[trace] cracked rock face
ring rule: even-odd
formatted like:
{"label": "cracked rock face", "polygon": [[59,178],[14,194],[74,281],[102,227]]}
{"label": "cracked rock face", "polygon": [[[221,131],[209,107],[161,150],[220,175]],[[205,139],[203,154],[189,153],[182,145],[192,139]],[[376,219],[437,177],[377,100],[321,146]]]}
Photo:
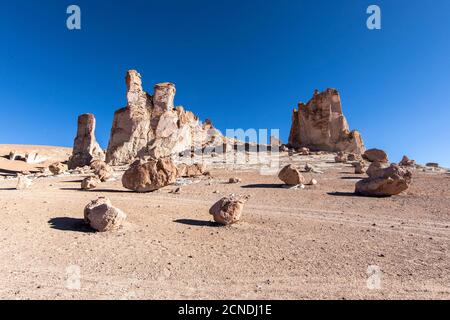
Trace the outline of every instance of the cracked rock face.
{"label": "cracked rock face", "polygon": [[183,107],[174,107],[174,100],[176,89],[173,83],[162,83],[154,85],[154,94],[150,95],[143,90],[141,76],[136,70],[130,70],[126,77],[128,105],[115,113],[108,149],[106,155],[106,162],[113,165],[129,164],[138,159],[142,159],[148,156],[158,159],[196,148],[202,148],[221,134],[210,125],[202,125],[192,112],[185,111]]}
{"label": "cracked rock face", "polygon": [[313,97],[307,104],[301,103],[298,106],[298,110],[294,110],[291,130],[289,138],[289,147],[294,148],[307,147],[314,151],[324,151],[337,152],[341,151],[351,153],[360,154],[364,153],[365,149],[361,134],[357,131],[350,131],[346,118],[343,114],[341,102],[338,91],[334,89],[328,89],[321,93],[315,92]]}
{"label": "cracked rock face", "polygon": [[79,167],[83,167],[90,164],[94,160],[104,160],[105,156],[104,152],[99,145],[96,140],[94,131],[96,122],[93,114],[83,114],[78,117],[78,124],[77,135],[74,142],[73,152],[68,162],[68,169],[75,169]]}

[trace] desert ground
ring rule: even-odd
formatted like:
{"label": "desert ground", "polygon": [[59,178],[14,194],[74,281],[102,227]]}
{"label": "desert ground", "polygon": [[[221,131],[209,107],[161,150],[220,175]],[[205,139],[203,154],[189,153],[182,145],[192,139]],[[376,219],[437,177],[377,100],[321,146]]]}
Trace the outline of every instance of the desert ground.
{"label": "desert ground", "polygon": [[[400,195],[387,198],[373,198],[357,196],[353,193],[356,181],[365,175],[355,175],[351,164],[334,163],[332,154],[303,156],[298,154],[281,153],[281,164],[293,163],[302,167],[307,161],[324,173],[304,173],[308,177],[314,177],[319,184],[301,189],[285,189],[276,175],[262,175],[257,165],[226,166],[220,158],[205,157],[211,175],[184,181],[179,194],[171,192],[178,186],[169,186],[151,193],[140,194],[123,189],[120,177],[124,170],[116,168],[114,179],[91,191],[80,191],[80,182],[86,175],[76,173],[36,178],[29,190],[16,190],[17,179],[15,175],[25,170],[32,172],[53,161],[67,160],[71,152],[70,148],[0,145],[0,253],[0,299],[450,299],[450,174],[443,170],[415,170],[411,187]],[[83,223],[83,211],[86,204],[98,196],[105,196],[128,215],[125,225],[118,231],[97,234]],[[216,226],[208,212],[213,202],[230,193],[250,195],[240,223],[225,227]],[[4,159],[11,149],[27,151],[35,150],[48,155],[48,162],[38,165]],[[381,269],[379,287],[368,287],[371,277],[369,265]],[[70,286],[74,268],[80,272],[79,286]],[[241,177],[242,183],[228,184],[229,177]]]}

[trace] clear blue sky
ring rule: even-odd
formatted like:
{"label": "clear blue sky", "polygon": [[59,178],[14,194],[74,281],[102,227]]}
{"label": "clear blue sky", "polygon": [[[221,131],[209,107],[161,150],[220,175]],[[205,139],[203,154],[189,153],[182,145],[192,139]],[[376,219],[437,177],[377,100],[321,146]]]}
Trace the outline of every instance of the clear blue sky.
{"label": "clear blue sky", "polygon": [[[0,143],[41,144],[71,146],[75,135],[77,114],[89,112],[97,116],[97,137],[102,146],[107,146],[114,111],[126,104],[124,78],[127,69],[136,69],[142,74],[146,91],[152,92],[154,83],[168,81],[176,83],[177,89],[176,103],[194,111],[201,119],[210,118],[221,131],[227,128],[279,128],[285,142],[289,133],[292,109],[301,101],[309,101],[314,89],[337,88],[341,93],[344,110],[351,127],[361,131],[367,147],[381,147],[388,152],[392,161],[399,161],[403,153],[421,162],[437,161],[450,168],[450,0],[419,1],[397,0],[308,0],[173,0],[169,1],[133,0],[124,1],[76,0],[72,2],[60,0],[2,1],[0,15],[0,86],[1,110]],[[71,4],[80,5],[82,12],[82,31],[69,31],[66,27],[66,7]],[[371,4],[380,5],[382,12],[382,30],[371,31],[366,28],[366,9]]]}

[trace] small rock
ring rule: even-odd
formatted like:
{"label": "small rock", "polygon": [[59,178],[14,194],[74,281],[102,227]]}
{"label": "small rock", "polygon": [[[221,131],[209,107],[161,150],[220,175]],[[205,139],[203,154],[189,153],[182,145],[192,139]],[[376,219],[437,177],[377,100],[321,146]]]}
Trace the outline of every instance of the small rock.
{"label": "small rock", "polygon": [[235,177],[233,177],[229,179],[229,183],[232,184],[236,184],[242,182],[242,179]]}
{"label": "small rock", "polygon": [[287,165],[279,172],[278,177],[281,181],[282,181],[287,185],[295,186],[298,185],[303,184],[305,183],[305,179],[298,169],[295,166],[291,165]]}
{"label": "small rock", "polygon": [[95,177],[86,177],[81,183],[81,189],[84,190],[88,190],[95,189],[98,185],[101,182],[99,178]]}
{"label": "small rock", "polygon": [[317,185],[318,184],[317,180],[313,178],[313,180],[312,178],[308,184],[309,185]]}
{"label": "small rock", "polygon": [[335,162],[338,163],[346,163],[348,159],[347,160],[347,155],[343,152],[338,152],[338,153],[335,158]]}
{"label": "small rock", "polygon": [[232,194],[229,196],[223,198],[217,202],[210,208],[209,213],[214,216],[214,221],[220,224],[225,225],[229,225],[237,222],[240,220],[244,206],[247,201],[249,196],[236,195]]}
{"label": "small rock", "polygon": [[58,162],[51,164],[49,167],[50,172],[54,175],[59,175],[67,171],[68,169],[67,165],[63,163],[59,162]]}
{"label": "small rock", "polygon": [[405,154],[402,159],[399,163],[400,166],[405,166],[409,167],[410,166],[414,166],[416,164],[415,160],[410,160]]}
{"label": "small rock", "polygon": [[89,224],[92,228],[100,232],[104,232],[118,229],[126,219],[126,214],[121,210],[113,206],[108,198],[104,197],[100,197],[97,199],[92,201],[85,207],[84,212],[84,218],[85,222]]}

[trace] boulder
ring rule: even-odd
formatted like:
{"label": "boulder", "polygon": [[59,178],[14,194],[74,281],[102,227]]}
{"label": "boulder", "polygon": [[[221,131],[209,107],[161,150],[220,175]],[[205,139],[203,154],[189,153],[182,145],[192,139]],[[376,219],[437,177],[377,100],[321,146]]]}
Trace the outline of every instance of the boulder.
{"label": "boulder", "polygon": [[249,197],[247,196],[237,195],[231,194],[230,196],[222,198],[217,202],[210,208],[209,212],[213,217],[215,222],[224,225],[228,225],[233,224],[237,222],[241,219],[243,208]]}
{"label": "boulder", "polygon": [[135,161],[125,173],[122,178],[122,183],[125,188],[131,190],[138,192],[150,192],[162,188],[175,182],[178,176],[178,169],[169,157],[156,160],[153,159],[148,161],[140,160]]}
{"label": "boulder", "polygon": [[310,149],[305,147],[301,148],[298,151],[300,155],[306,156],[310,155]]}
{"label": "boulder", "polygon": [[95,126],[96,122],[95,118],[93,114],[83,114],[78,117],[78,125],[76,139],[75,137],[72,156],[69,158],[68,165],[68,169],[73,169],[85,166],[90,164],[93,160],[104,160],[105,156],[104,152],[99,145],[96,140],[95,135]]}
{"label": "boulder", "polygon": [[366,173],[365,163],[362,161],[357,161],[359,162],[355,162],[353,165],[355,169],[355,174],[362,174]]}
{"label": "boulder", "polygon": [[98,185],[101,182],[99,178],[95,177],[86,177],[81,183],[81,189],[84,190],[88,190],[95,189]]}
{"label": "boulder", "polygon": [[371,162],[377,161],[383,163],[388,163],[388,158],[387,154],[383,150],[377,149],[369,149],[363,154],[363,158]]}
{"label": "boulder", "polygon": [[24,190],[30,188],[32,184],[32,180],[25,176],[19,176],[18,178],[18,182],[16,188],[18,190]]}
{"label": "boulder", "polygon": [[84,212],[84,221],[88,224],[94,229],[100,232],[112,231],[120,228],[126,218],[126,214],[121,210],[113,206],[108,198],[104,197],[100,197],[97,199],[92,201],[85,207]]}
{"label": "boulder", "polygon": [[63,163],[59,162],[58,162],[51,164],[49,167],[49,169],[52,174],[57,175],[61,174],[67,171],[68,169],[67,165]]}
{"label": "boulder", "polygon": [[333,89],[328,89],[321,93],[316,90],[312,98],[307,104],[299,103],[298,109],[293,111],[292,124],[289,139],[289,145],[294,148],[307,147],[316,151],[325,151],[336,152],[341,151],[362,154],[365,149],[363,141],[358,131],[350,131],[346,118],[343,114],[340,96],[337,90]]}
{"label": "boulder", "polygon": [[204,164],[196,163],[197,164],[190,165],[184,164],[180,164],[178,167],[178,171],[179,177],[196,177],[204,175],[206,171],[206,167]]}
{"label": "boulder", "polygon": [[386,168],[374,168],[370,173],[369,178],[364,179],[357,182],[355,188],[355,193],[366,196],[381,197],[396,195],[408,189],[412,178],[412,172],[394,164],[393,164]]}
{"label": "boulder", "polygon": [[338,163],[347,163],[348,159],[346,154],[343,152],[338,152],[338,153],[335,157],[335,162]]}
{"label": "boulder", "polygon": [[296,185],[305,184],[305,179],[298,169],[295,166],[291,165],[287,165],[279,172],[278,177],[281,181],[282,181],[287,185],[295,186]]}

